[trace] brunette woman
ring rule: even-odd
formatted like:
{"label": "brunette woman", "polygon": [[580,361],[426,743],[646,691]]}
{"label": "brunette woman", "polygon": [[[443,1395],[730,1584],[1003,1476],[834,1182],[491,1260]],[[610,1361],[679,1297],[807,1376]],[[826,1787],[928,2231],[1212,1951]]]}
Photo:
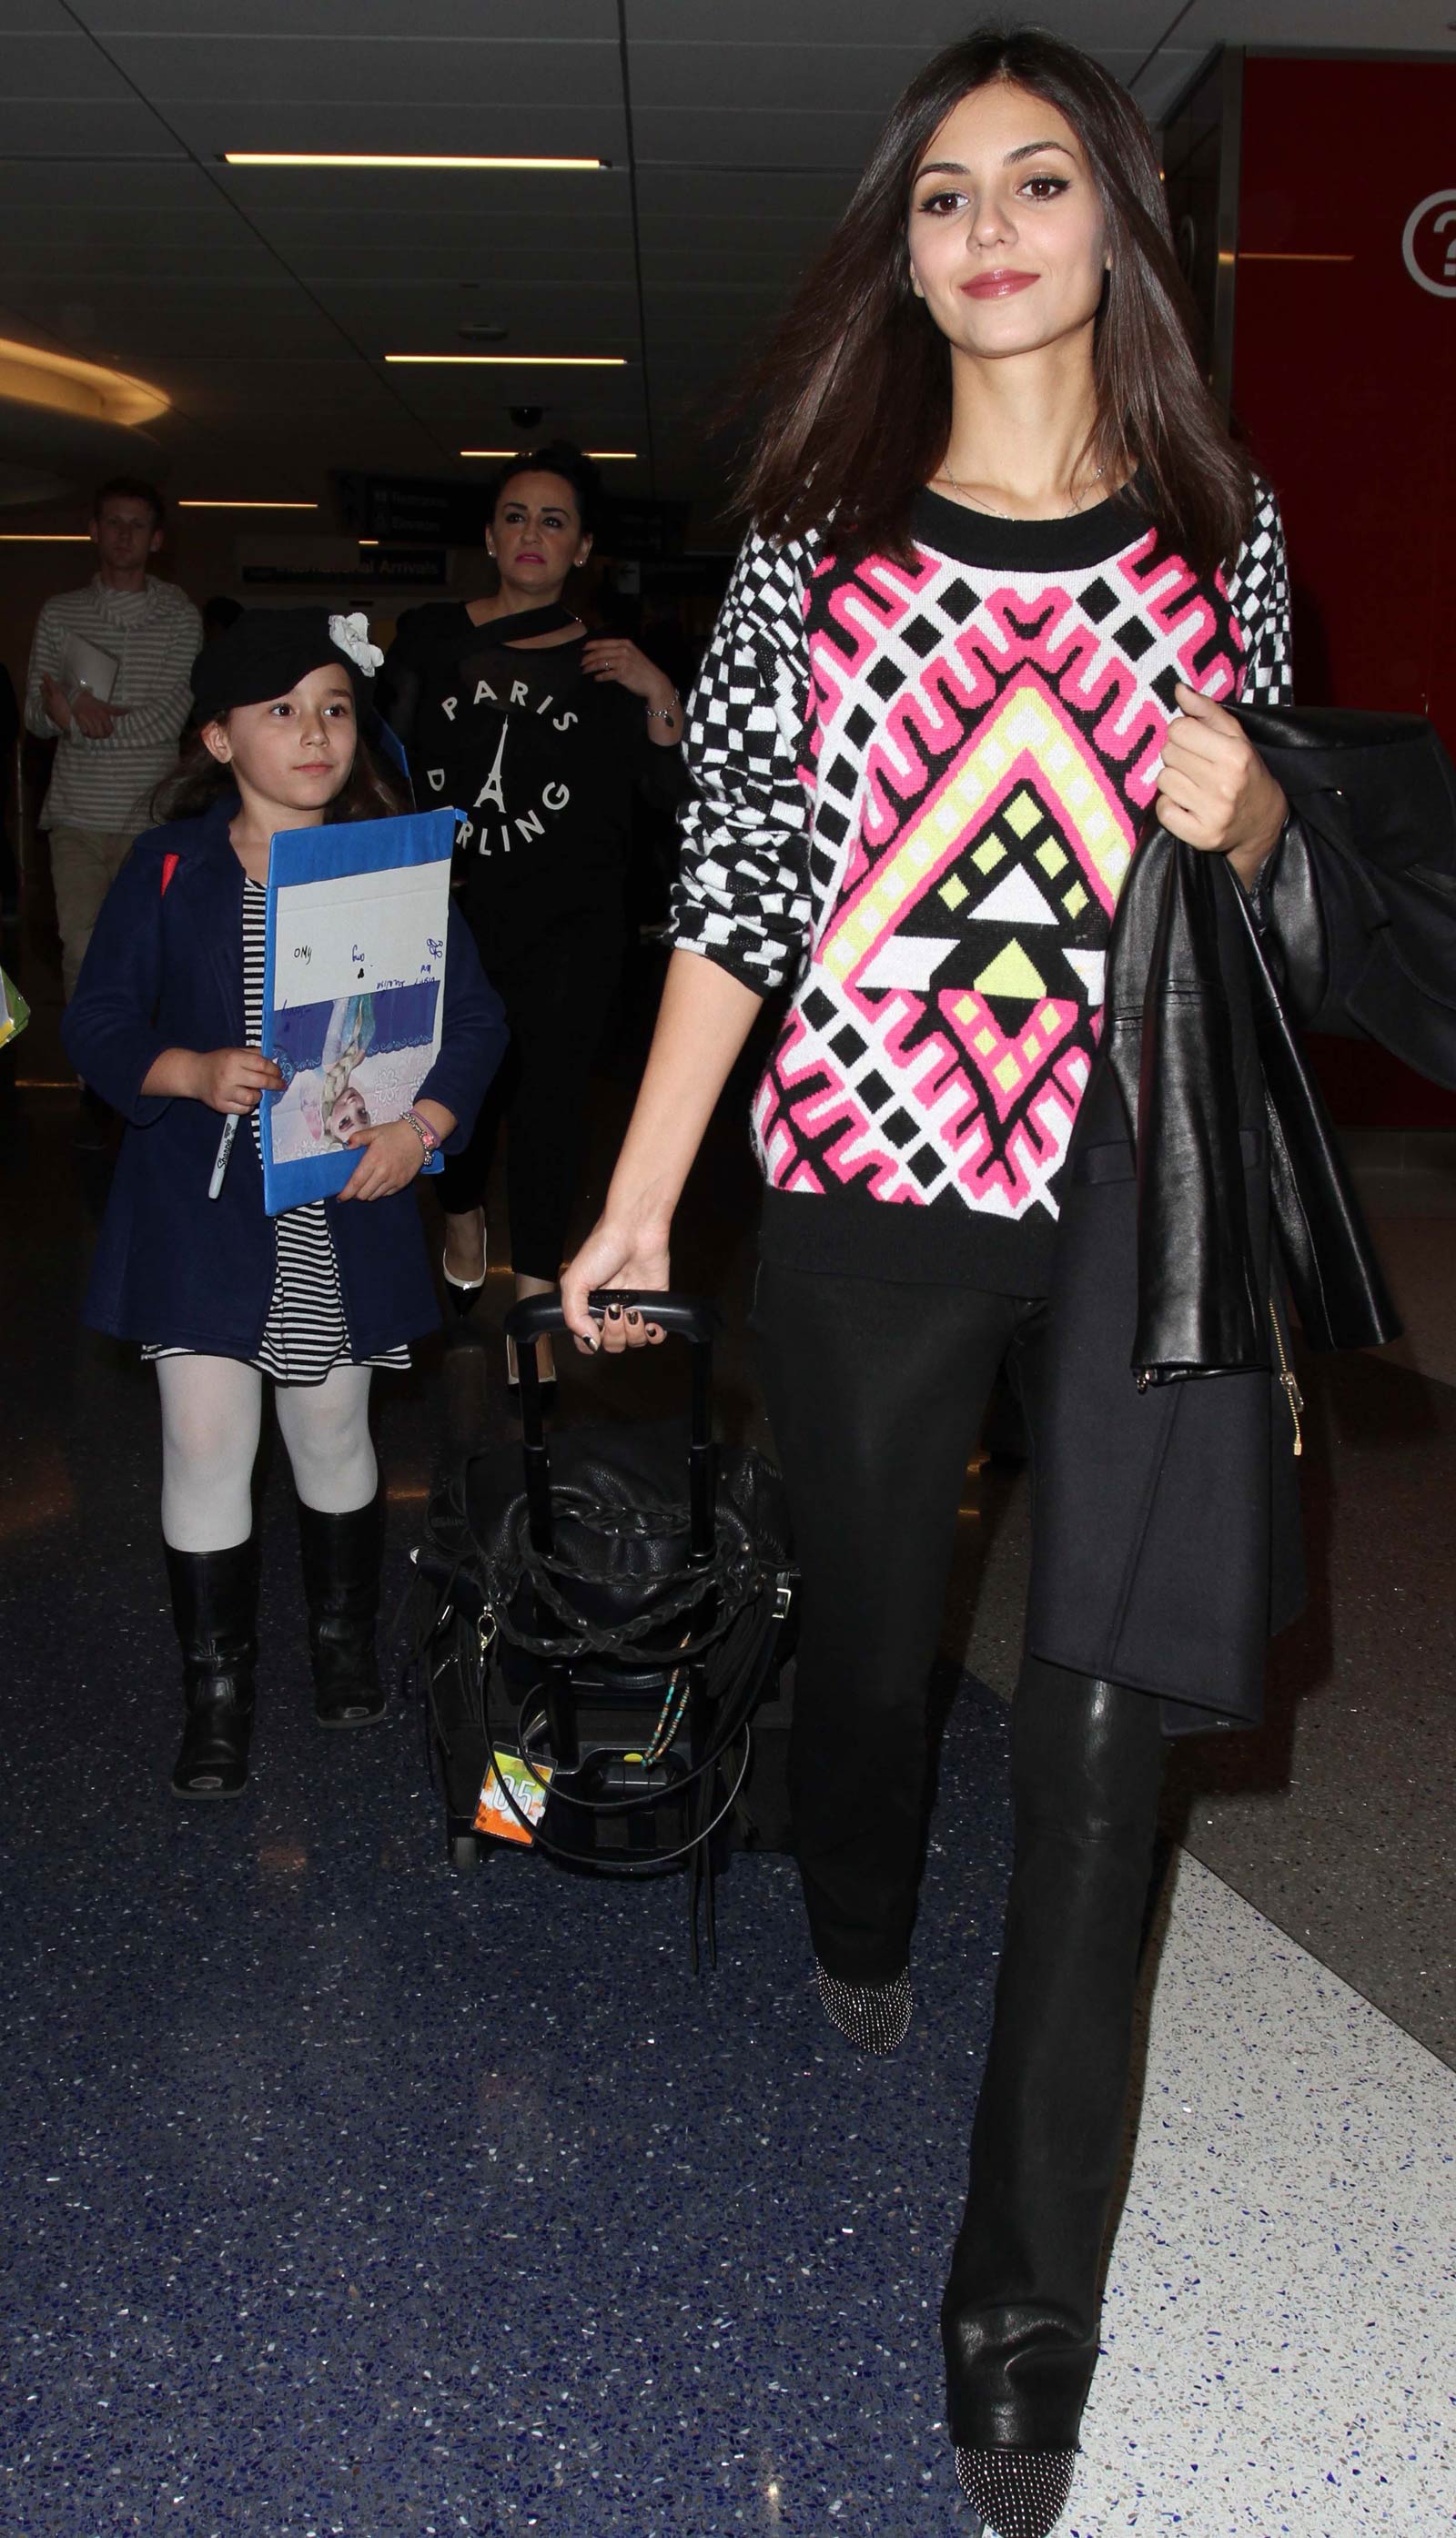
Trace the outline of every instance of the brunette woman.
{"label": "brunette woman", "polygon": [[469,1310],[486,1277],[484,1190],[501,1118],[507,1133],[506,1183],[512,1265],[518,1298],[555,1290],[584,1157],[590,1064],[620,982],[624,946],[624,888],[633,790],[643,784],[670,805],[678,798],[683,710],[673,684],[625,636],[589,634],[562,599],[569,574],[586,564],[593,544],[595,470],[569,445],[555,444],[512,461],[496,479],[488,544],[499,580],[490,598],[413,611],[402,623],[385,669],[383,710],[408,747],[420,800],[459,804],[465,815],[456,847],[462,906],[510,1022],[511,1050],[468,1147],[448,1163],[439,1189],[445,1216],[444,1274],[458,1310]]}
{"label": "brunette woman", "polygon": [[[267,874],[272,833],[386,815],[400,806],[359,731],[380,652],[367,643],[364,620],[306,610],[245,612],[197,657],[192,673],[196,728],[164,801],[165,821],[139,838],[101,908],[63,1029],[79,1070],[128,1121],[93,1269],[85,1315],[92,1327],[136,1343],[157,1367],[163,1429],[162,1525],[184,1681],[185,1725],[171,1785],[182,1799],[233,1797],[245,1784],[253,1720],[258,1564],[250,1485],[268,1377],[297,1489],[316,1719],[330,1729],[372,1724],[386,1706],[374,1653],[383,1516],[368,1416],[371,1369],[409,1366],[408,1340],[438,1322],[412,1183],[433,1146],[464,1142],[504,1039],[498,1010],[463,923],[452,916],[447,943],[440,1051],[405,1117],[368,1125],[359,1103],[332,1111],[333,1141],[360,1151],[340,1196],[266,1214],[258,1137],[259,1099],[285,1081],[261,1047]],[[248,1119],[216,1189],[221,1120]]]}
{"label": "brunette woman", "polygon": [[[746,487],[753,522],[690,716],[690,808],[673,958],[652,1057],[602,1218],[563,1284],[569,1326],[593,1346],[592,1287],[665,1288],[671,1219],[699,1136],[766,994],[793,991],[753,1113],[766,1189],[755,1325],[805,1577],[793,1771],[798,1853],[825,2012],[852,2042],[888,2054],[904,2036],[926,1773],[926,1707],[964,1470],[997,1368],[1009,1366],[1037,1445],[1086,1327],[1065,1230],[1081,1204],[1074,1129],[1096,1042],[1108,926],[1135,841],[1150,811],[1255,890],[1287,816],[1285,799],[1222,700],[1289,697],[1285,571],[1276,504],[1224,434],[1194,360],[1152,139],[1129,98],[1092,59],[1046,35],[990,32],[942,53],[910,87],[766,365],[768,422]],[[999,2538],[1040,2538],[1064,2508],[1097,2342],[1099,2264],[1119,2152],[1140,1922],[1147,1895],[1165,1723],[1213,1723],[1219,1702],[1174,1628],[1144,1673],[1109,1680],[1098,1617],[1120,1588],[1107,1551],[1071,1635],[1049,1634],[1034,1603],[1012,1727],[1018,1840],[995,2020],[972,2145],[970,2192],[943,2310],[953,2437],[962,2488]],[[1162,1411],[1127,1374],[1133,1297],[1108,1300],[1107,1426],[1090,1430],[1076,1489],[1036,1500],[1038,1574],[1074,1549],[1096,1566],[1103,1501]],[[1248,1416],[1270,1470],[1272,1380],[1256,1374]],[[610,1350],[652,1336],[649,1322],[616,1311],[601,1334]],[[1132,1170],[1125,1128],[1110,1130],[1102,1176]],[[1223,1557],[1212,1503],[1207,1559]]]}

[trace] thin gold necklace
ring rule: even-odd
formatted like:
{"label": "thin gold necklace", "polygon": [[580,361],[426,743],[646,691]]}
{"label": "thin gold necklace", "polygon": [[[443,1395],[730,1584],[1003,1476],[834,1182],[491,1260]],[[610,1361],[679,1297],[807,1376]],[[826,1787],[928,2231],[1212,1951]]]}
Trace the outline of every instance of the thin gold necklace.
{"label": "thin gold necklace", "polygon": [[[980,511],[1000,520],[1026,523],[1026,516],[1008,513],[980,501],[960,486],[946,460],[940,472],[959,498]],[[1085,506],[1083,500],[1077,500],[1068,512],[1051,516],[1058,519],[1065,519],[1079,514]],[[1102,480],[1105,467],[1098,465],[1092,481],[1093,487]]]}

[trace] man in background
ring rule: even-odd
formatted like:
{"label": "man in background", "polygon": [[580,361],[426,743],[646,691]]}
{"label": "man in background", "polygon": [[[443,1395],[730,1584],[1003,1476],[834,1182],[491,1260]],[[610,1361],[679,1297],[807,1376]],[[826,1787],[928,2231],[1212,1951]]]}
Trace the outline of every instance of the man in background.
{"label": "man in background", "polygon": [[158,490],[139,478],[115,477],[98,489],[90,531],[99,568],[87,587],[53,597],[42,606],[32,648],[24,712],[29,731],[59,743],[38,826],[48,831],[66,999],[71,995],[101,901],[136,835],[150,823],[148,797],[172,765],[190,703],[189,671],[203,639],[199,613],[175,586],[149,573],[146,566],[163,544],[164,506]]}

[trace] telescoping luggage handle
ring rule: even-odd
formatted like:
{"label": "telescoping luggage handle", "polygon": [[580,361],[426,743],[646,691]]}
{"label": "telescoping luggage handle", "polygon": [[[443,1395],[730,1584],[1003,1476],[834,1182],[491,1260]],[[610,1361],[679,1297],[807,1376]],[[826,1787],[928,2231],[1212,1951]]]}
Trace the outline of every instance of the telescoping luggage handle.
{"label": "telescoping luggage handle", "polygon": [[[596,1290],[588,1298],[589,1309],[597,1316],[613,1306],[635,1309],[670,1335],[687,1340],[692,1353],[689,1466],[690,1557],[694,1565],[707,1565],[716,1554],[715,1452],[712,1436],[712,1346],[720,1320],[714,1307],[701,1300],[669,1292]],[[515,1303],[505,1317],[505,1331],[518,1348],[525,1486],[532,1545],[542,1555],[552,1552],[554,1531],[549,1463],[534,1342],[566,1329],[562,1304],[553,1297],[536,1297]]]}

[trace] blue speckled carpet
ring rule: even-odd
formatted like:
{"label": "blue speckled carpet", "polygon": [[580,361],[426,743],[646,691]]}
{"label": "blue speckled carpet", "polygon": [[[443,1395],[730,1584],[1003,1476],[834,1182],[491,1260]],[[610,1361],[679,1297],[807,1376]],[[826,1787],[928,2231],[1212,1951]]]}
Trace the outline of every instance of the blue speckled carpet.
{"label": "blue speckled carpet", "polygon": [[[942,2417],[936,2308],[960,2201],[1009,1852],[1004,1711],[968,1681],[952,1709],[914,1969],[921,2006],[905,2047],[888,2063],[858,2057],[822,2018],[790,1861],[740,1856],[719,1891],[719,1970],[691,1977],[681,1880],[624,1888],[504,1851],[473,1880],[449,1873],[414,1715],[348,1737],[314,1729],[303,1671],[290,1486],[277,1456],[266,1496],[269,1569],[253,1786],[238,1804],[182,1808],[166,1794],[178,1698],[155,1518],[155,1403],[144,1375],[86,1347],[72,1388],[40,1436],[10,1436],[33,1479],[6,1539],[3,2016],[12,2053],[4,2104],[8,2268],[1,2527],[48,2538],[171,2529],[182,2538],[412,2538],[534,2530],[549,2538],[710,2538],[738,2530],[919,2538],[962,2527]],[[397,1488],[422,1471],[431,1373],[379,1387]],[[419,1517],[418,1487],[392,1510],[393,1583]]]}

